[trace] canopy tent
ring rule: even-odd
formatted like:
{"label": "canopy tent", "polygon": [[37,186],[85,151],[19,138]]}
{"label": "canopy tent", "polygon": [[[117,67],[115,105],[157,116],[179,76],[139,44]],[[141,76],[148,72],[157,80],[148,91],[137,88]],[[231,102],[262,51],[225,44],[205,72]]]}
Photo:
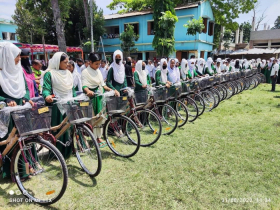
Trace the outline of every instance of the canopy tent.
{"label": "canopy tent", "polygon": [[[44,49],[43,44],[35,44],[31,45],[31,44],[18,43],[14,43],[15,45],[21,49],[29,49],[32,54],[34,53],[32,52],[44,52]],[[53,45],[45,44],[45,52],[50,53],[54,53],[59,51],[59,47],[57,45]],[[67,47],[67,52],[81,52],[83,59],[83,49],[79,47]]]}

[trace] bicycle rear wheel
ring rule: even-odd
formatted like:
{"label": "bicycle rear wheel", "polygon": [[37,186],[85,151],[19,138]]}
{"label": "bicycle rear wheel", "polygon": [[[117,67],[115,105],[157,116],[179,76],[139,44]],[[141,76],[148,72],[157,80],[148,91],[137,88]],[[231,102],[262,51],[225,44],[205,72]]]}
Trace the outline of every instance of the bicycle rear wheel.
{"label": "bicycle rear wheel", "polygon": [[140,135],[141,139],[141,143],[140,145],[144,147],[149,146],[150,146],[156,143],[160,137],[162,132],[162,126],[160,120],[156,114],[152,111],[151,110],[147,110],[141,109],[143,110],[137,110],[137,115],[135,116],[132,112],[129,118],[137,125]]}
{"label": "bicycle rear wheel", "polygon": [[[58,149],[53,145],[49,142],[44,140],[40,137],[33,138],[22,141],[22,148],[20,148],[19,143],[14,149],[12,158],[11,163],[11,172],[13,180],[16,182],[18,187],[25,197],[36,203],[43,205],[49,205],[54,203],[58,201],[63,195],[66,189],[68,181],[68,172],[66,164],[64,159]],[[40,147],[42,147],[40,151],[37,152]]]}
{"label": "bicycle rear wheel", "polygon": [[74,131],[73,140],[73,145],[76,156],[80,165],[87,174],[93,177],[98,175],[101,171],[102,163],[101,155],[99,147],[91,130],[86,126],[82,124],[78,125],[77,125]]}
{"label": "bicycle rear wheel", "polygon": [[178,127],[182,127],[183,126],[187,123],[188,119],[188,112],[187,108],[181,101],[177,100],[173,101],[168,104],[176,111],[178,118]]}
{"label": "bicycle rear wheel", "polygon": [[140,147],[141,142],[140,141],[140,135],[139,131],[137,127],[133,121],[127,117],[122,115],[114,115],[110,117],[109,117],[105,123],[104,136],[108,145],[112,152],[119,156],[127,158],[134,156],[138,151]]}
{"label": "bicycle rear wheel", "polygon": [[192,94],[191,96],[192,100],[193,98],[197,106],[198,110],[198,116],[200,116],[204,113],[205,109],[205,103],[202,97],[198,94]]}

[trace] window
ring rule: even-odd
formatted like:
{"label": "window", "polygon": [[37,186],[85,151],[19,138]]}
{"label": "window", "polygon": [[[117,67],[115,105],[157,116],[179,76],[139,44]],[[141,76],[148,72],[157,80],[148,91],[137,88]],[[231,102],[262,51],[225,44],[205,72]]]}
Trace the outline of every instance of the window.
{"label": "window", "polygon": [[109,27],[105,27],[106,32],[105,33],[103,36],[104,39],[110,39],[119,38],[119,33],[120,35],[119,30],[119,26],[113,26]]}
{"label": "window", "polygon": [[207,21],[208,19],[207,18],[203,18],[203,23],[205,27],[202,32],[205,33],[207,32]]}
{"label": "window", "polygon": [[14,33],[10,33],[10,40],[16,40],[16,34]]}
{"label": "window", "polygon": [[132,23],[130,24],[131,23],[125,24],[124,25],[124,29],[125,31],[128,24],[133,26],[134,28],[134,34],[135,32],[138,36],[139,34],[139,23]]}
{"label": "window", "polygon": [[154,21],[150,21],[147,23],[148,29],[148,35],[154,35],[155,34],[154,31]]}
{"label": "window", "polygon": [[204,58],[204,55],[205,51],[201,51],[200,54],[200,58]]}
{"label": "window", "polygon": [[208,35],[211,36],[214,34],[214,23],[213,22],[209,22],[209,26]]}
{"label": "window", "polygon": [[4,40],[8,40],[8,33],[6,32],[2,32],[3,41]]}

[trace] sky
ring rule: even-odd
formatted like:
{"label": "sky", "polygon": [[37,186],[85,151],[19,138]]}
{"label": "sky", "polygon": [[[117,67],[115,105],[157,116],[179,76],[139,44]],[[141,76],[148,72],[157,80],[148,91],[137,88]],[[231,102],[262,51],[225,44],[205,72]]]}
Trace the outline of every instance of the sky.
{"label": "sky", "polygon": [[[272,27],[274,26],[274,23],[277,17],[280,16],[280,0],[257,0],[261,3],[257,11],[257,17],[261,16],[264,11],[265,11],[266,18],[264,20],[261,24],[259,28],[259,29],[263,29],[263,24],[266,23]],[[0,0],[0,18],[11,19],[11,15],[15,14],[14,13],[16,0]],[[96,3],[98,7],[102,8],[105,15],[108,14],[116,13],[118,11],[112,11],[105,7],[109,5],[112,0],[95,0]],[[240,14],[239,18],[234,21],[236,21],[240,24],[246,21],[252,22],[252,16],[253,12],[252,11],[247,14]]]}

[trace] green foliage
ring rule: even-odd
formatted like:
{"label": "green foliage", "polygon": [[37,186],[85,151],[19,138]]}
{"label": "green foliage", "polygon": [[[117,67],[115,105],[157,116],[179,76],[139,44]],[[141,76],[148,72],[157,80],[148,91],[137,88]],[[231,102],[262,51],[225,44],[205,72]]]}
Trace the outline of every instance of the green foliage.
{"label": "green foliage", "polygon": [[155,49],[158,55],[164,55],[168,56],[169,55],[175,51],[175,46],[174,48],[175,43],[174,34],[175,27],[175,23],[179,21],[175,14],[174,5],[172,1],[170,0],[154,0],[154,5],[158,5],[157,6],[153,6],[154,10],[153,16],[154,20],[154,28],[155,34],[152,45]]}
{"label": "green foliage", "polygon": [[[41,36],[44,35],[46,44],[57,44],[57,41],[55,25],[53,19],[53,12],[51,6],[50,0],[17,0],[15,14],[13,18],[15,22],[18,26],[17,33],[21,42],[31,43],[31,32],[33,35],[33,43],[42,43],[42,39]],[[83,6],[83,0],[59,0],[59,4],[61,12],[61,17],[64,22],[65,35],[67,46],[78,46],[87,41],[90,37],[90,30],[86,27],[84,7]],[[104,24],[103,10],[98,8],[94,2],[93,7],[93,12],[94,18],[93,22],[94,40],[97,40],[96,47],[100,36],[105,33]],[[90,7],[87,8],[90,10]]]}
{"label": "green foliage", "polygon": [[280,29],[280,17],[279,15],[275,21],[274,26],[272,29]]}
{"label": "green foliage", "polygon": [[249,43],[250,39],[250,35],[252,26],[249,22],[245,22],[240,25],[240,29],[243,30],[243,43]]}
{"label": "green foliage", "polygon": [[153,4],[153,0],[113,0],[107,7],[112,10],[114,10],[118,8],[120,8],[122,9],[117,12],[121,14],[124,13],[134,11],[139,11],[151,8]]}
{"label": "green foliage", "polygon": [[121,48],[125,54],[125,56],[130,56],[130,53],[133,52],[137,52],[137,48],[133,48],[135,45],[135,40],[136,42],[139,38],[139,35],[138,35],[134,33],[134,29],[133,25],[128,24],[126,27],[126,28],[125,32],[121,33],[120,37],[121,43]]}
{"label": "green foliage", "polygon": [[188,22],[187,24],[183,25],[183,26],[187,28],[187,34],[189,35],[193,35],[193,36],[197,34],[195,33],[202,33],[202,31],[205,27],[203,23],[203,20],[201,16],[197,21],[197,19],[193,19],[189,21]]}

